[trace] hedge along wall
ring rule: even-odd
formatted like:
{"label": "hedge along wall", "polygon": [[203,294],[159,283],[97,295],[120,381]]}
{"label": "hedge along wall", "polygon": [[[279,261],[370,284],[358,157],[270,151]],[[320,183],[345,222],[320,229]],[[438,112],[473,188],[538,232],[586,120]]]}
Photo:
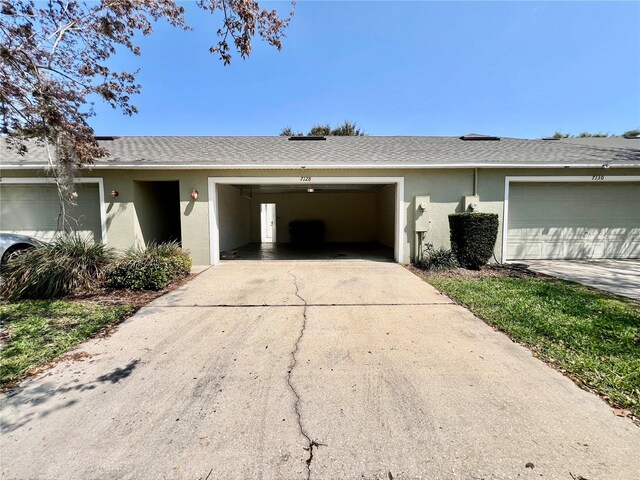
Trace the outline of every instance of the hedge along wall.
{"label": "hedge along wall", "polygon": [[498,214],[475,212],[449,214],[449,220],[451,248],[460,265],[468,269],[478,269],[487,263],[493,253],[497,238],[499,223]]}

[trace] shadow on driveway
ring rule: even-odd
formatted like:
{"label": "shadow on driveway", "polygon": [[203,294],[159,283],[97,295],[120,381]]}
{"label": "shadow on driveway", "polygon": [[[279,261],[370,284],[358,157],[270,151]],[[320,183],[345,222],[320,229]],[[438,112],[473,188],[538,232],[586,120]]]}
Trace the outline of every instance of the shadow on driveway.
{"label": "shadow on driveway", "polygon": [[[10,403],[12,398],[21,399],[22,403],[27,403],[33,406],[46,404],[56,397],[74,392],[82,392],[95,389],[100,384],[108,383],[115,384],[130,376],[133,371],[140,362],[140,358],[130,361],[125,367],[117,368],[111,372],[98,377],[93,381],[85,383],[73,384],[70,382],[57,388],[50,388],[51,383],[39,383],[25,382],[25,387],[19,387],[7,394],[7,403]],[[0,425],[0,430],[3,434],[11,432],[27,424],[32,420],[45,417],[58,410],[63,410],[72,406],[78,403],[78,399],[71,399],[65,402],[54,402],[55,406],[42,411],[35,415],[33,408],[16,422],[6,422],[6,415]]]}

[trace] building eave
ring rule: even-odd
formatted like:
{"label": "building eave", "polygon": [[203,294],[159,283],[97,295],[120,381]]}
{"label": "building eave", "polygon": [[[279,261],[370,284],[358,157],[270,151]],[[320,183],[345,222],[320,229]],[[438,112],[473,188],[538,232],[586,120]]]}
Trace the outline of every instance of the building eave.
{"label": "building eave", "polygon": [[[294,170],[298,169],[305,170],[353,170],[390,169],[410,170],[421,169],[465,169],[469,168],[490,169],[515,169],[548,168],[556,169],[563,168],[604,168],[602,163],[566,164],[551,164],[547,163],[525,164],[518,163],[514,164],[507,163],[493,164],[481,163],[447,164],[362,164],[353,165],[343,164],[301,165],[265,165],[241,164],[237,165],[209,164],[128,164],[93,164],[80,167],[84,170],[145,170],[149,169],[158,170]],[[32,165],[9,164],[0,166],[0,170],[47,170],[46,165]],[[640,168],[640,164],[610,164],[609,168]]]}

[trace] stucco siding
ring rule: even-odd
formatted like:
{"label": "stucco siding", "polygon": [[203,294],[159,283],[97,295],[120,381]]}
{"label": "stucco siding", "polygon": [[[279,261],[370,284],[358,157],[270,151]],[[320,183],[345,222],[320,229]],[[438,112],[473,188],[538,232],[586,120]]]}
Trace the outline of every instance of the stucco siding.
{"label": "stucco siding", "polygon": [[276,203],[276,241],[282,243],[290,242],[289,223],[296,220],[318,220],[323,222],[325,226],[325,242],[375,242],[377,238],[376,205],[376,192],[357,193],[321,192],[310,193],[304,192],[294,193],[254,193],[251,213],[252,227],[252,242],[260,242],[260,203]]}
{"label": "stucco siding", "polygon": [[251,225],[250,221],[251,205],[251,200],[241,195],[241,191],[230,185],[219,185],[217,189],[218,199],[218,213],[220,237],[220,251],[230,250],[250,243],[251,239]]}
{"label": "stucco siding", "polygon": [[395,225],[396,208],[395,210],[396,185],[388,185],[379,190],[376,194],[376,214],[377,236],[377,241],[382,244],[390,247],[394,247]]}
{"label": "stucco siding", "polygon": [[[207,177],[300,177],[301,169],[279,170],[124,170],[97,169],[82,171],[83,176],[102,177],[104,181],[108,236],[109,244],[120,249],[128,248],[137,239],[135,213],[133,207],[133,181],[176,180],[180,181],[180,200],[182,243],[191,253],[196,264],[210,264],[209,215]],[[321,177],[375,177],[404,177],[403,215],[405,223],[403,227],[403,262],[409,262],[413,251],[414,236],[413,221],[413,200],[416,195],[430,195],[429,213],[431,222],[427,240],[435,246],[449,247],[448,214],[463,210],[462,196],[473,194],[474,170],[470,168],[454,169],[408,169],[318,170],[304,169],[304,175],[311,178],[313,182],[321,182]],[[505,177],[541,175],[583,176],[602,175],[611,176],[640,175],[640,169],[632,168],[603,170],[599,169],[556,168],[538,169],[517,168],[513,169],[479,169],[478,180],[479,211],[498,213],[502,230]],[[21,177],[45,175],[32,170],[3,170],[2,177]],[[495,250],[497,260],[501,260],[502,235],[500,229]],[[198,199],[194,201],[189,197],[193,188],[199,191]],[[119,192],[118,198],[110,195],[112,189]]]}

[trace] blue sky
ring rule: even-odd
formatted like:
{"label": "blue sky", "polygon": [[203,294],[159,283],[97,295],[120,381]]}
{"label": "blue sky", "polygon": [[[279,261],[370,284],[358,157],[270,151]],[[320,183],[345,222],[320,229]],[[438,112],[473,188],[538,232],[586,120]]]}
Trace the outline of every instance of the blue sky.
{"label": "blue sky", "polygon": [[[208,51],[220,21],[187,3],[187,19],[195,30],[185,33],[160,23],[152,36],[141,39],[142,57],[115,56],[111,66],[122,69],[141,68],[142,94],[134,100],[141,113],[130,118],[99,104],[91,123],[98,135],[277,135],[284,125],[306,131],[315,123],[355,121],[370,135],[459,135],[472,132],[533,139],[559,130],[571,133],[584,131],[618,133],[640,126],[640,2],[349,2],[301,0],[280,52],[258,40],[248,61],[236,56],[227,68]],[[288,3],[264,3],[286,12]]]}

